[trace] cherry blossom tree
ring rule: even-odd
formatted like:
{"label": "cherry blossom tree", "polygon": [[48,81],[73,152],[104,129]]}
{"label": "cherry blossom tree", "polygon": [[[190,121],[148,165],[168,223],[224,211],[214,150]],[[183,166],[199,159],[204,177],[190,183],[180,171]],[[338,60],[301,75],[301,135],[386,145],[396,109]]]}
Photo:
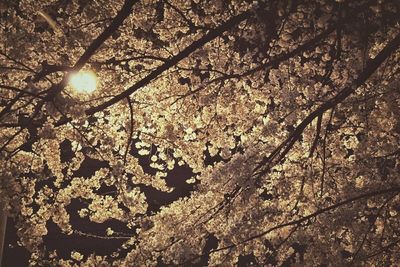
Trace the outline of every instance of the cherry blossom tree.
{"label": "cherry blossom tree", "polygon": [[[393,266],[400,261],[400,163],[399,159],[400,111],[400,26],[399,21],[400,3],[395,0],[341,0],[189,1],[171,0],[63,1],[3,0],[0,4],[0,107],[0,193],[0,199],[8,216],[17,222],[19,241],[30,253],[31,266],[161,266],[165,265],[200,266],[330,266],[362,265]],[[112,254],[104,256],[73,250],[64,258],[58,250],[47,247],[45,241],[50,225],[55,225],[64,236],[94,237],[100,240],[121,239],[121,244]],[[152,195],[169,196],[174,190],[172,173],[183,166],[191,170],[185,194],[154,206]],[[91,225],[117,222],[127,229],[125,234],[110,226],[101,234],[77,228],[71,218],[79,218]],[[88,161],[98,162],[92,173],[81,174]],[[74,85],[83,82],[85,91],[78,91]]]}

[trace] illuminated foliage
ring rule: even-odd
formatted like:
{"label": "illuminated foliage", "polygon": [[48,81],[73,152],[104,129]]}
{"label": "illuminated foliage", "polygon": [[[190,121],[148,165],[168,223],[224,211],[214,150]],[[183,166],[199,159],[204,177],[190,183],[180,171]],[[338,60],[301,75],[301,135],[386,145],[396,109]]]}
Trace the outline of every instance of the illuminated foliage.
{"label": "illuminated foliage", "polygon": [[[0,97],[1,201],[7,204],[8,214],[17,218],[20,243],[31,252],[30,265],[93,266],[155,266],[159,264],[228,266],[252,263],[259,266],[393,265],[400,260],[400,163],[399,159],[400,129],[400,50],[399,2],[395,0],[367,1],[326,0],[312,1],[205,1],[156,0],[152,1],[61,1],[6,0],[0,3]],[[123,239],[122,246],[109,256],[87,255],[81,251],[71,251],[69,258],[61,257],[57,250],[49,250],[43,245],[51,222],[66,236],[91,236],[100,239]],[[187,181],[187,194],[154,208],[149,191],[168,196],[175,190],[170,181],[179,177],[165,178],[182,166],[191,169],[193,175]],[[91,225],[117,221],[130,231],[124,234],[110,226],[100,235],[75,228],[71,217],[78,217]],[[96,90],[77,92],[72,74],[91,70],[98,78],[83,83],[97,86]],[[91,175],[81,173],[88,161],[96,161],[99,167]],[[150,163],[146,168],[140,160],[144,158]],[[77,209],[71,208],[77,201],[81,206]]]}

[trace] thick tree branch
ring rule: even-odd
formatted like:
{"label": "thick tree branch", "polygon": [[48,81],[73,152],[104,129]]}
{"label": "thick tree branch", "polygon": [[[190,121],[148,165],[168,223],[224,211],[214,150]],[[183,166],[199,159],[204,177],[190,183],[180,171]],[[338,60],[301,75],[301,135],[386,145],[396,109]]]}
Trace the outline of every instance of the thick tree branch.
{"label": "thick tree branch", "polygon": [[6,206],[4,202],[0,202],[0,267],[2,262],[2,257],[4,248],[4,244],[6,231],[7,219],[7,214],[5,210]]}
{"label": "thick tree branch", "polygon": [[317,146],[318,142],[320,138],[320,134],[321,130],[322,120],[323,114],[320,114],[318,117],[317,121],[317,125],[315,138],[312,145],[310,150],[309,157],[312,158],[314,152]]}
{"label": "thick tree branch", "polygon": [[139,1],[137,0],[125,0],[124,4],[119,12],[108,27],[95,39],[76,63],[74,67],[75,70],[82,68],[86,63],[93,55],[102,44],[121,26],[124,21],[131,13],[133,5]]}
{"label": "thick tree branch", "polygon": [[[123,22],[131,13],[133,5],[139,1],[137,0],[126,0],[118,13],[107,28],[94,40],[82,55],[76,63],[72,69],[75,71],[79,71],[87,62],[90,58],[111,35],[121,26]],[[32,121],[43,106],[46,101],[52,101],[56,95],[62,91],[67,84],[69,75],[64,75],[64,76],[61,82],[51,87],[48,91],[47,95],[43,99],[43,101],[39,102],[36,108],[35,114],[31,117]],[[35,142],[37,137],[32,137],[19,147],[16,151]],[[71,119],[62,119],[63,124],[68,123]]]}
{"label": "thick tree branch", "polygon": [[127,156],[128,153],[130,149],[131,143],[132,145],[133,128],[134,121],[133,116],[133,109],[132,102],[129,96],[127,98],[127,102],[129,107],[130,113],[130,123],[129,136],[127,142],[127,146],[124,155],[124,164],[126,164]]}
{"label": "thick tree branch", "polygon": [[[124,21],[131,13],[133,5],[139,0],[126,0],[123,5],[121,9],[107,28],[92,42],[72,68],[75,71],[79,71],[95,53],[106,40],[121,26]],[[66,85],[68,80],[68,75],[65,75],[61,82],[50,89],[45,99],[50,100],[56,95],[62,91]]]}
{"label": "thick tree branch", "polygon": [[117,95],[113,98],[95,107],[88,109],[86,112],[87,115],[92,115],[111,106],[127,97],[149,83],[165,71],[169,69],[174,66],[182,60],[187,57],[193,52],[199,48],[200,48],[217,37],[222,35],[223,33],[251,16],[252,12],[248,11],[234,17],[230,19],[226,22],[218,27],[210,31],[205,35],[198,40],[194,42],[187,47],[182,51],[168,60],[157,68],[147,76],[136,83],[121,93]]}
{"label": "thick tree branch", "polygon": [[[365,83],[378,68],[393,52],[399,48],[400,44],[400,34],[399,34],[385,46],[376,57],[368,62],[365,68],[354,82],[340,92],[334,97],[318,107],[318,108],[306,117],[280,146],[273,151],[269,156],[264,158],[254,170],[257,174],[261,176],[265,174],[269,171],[269,166],[278,155],[277,161],[282,160],[290,150],[294,144],[301,136],[305,128],[316,118],[328,110],[333,108],[343,101],[349,96],[359,87]],[[280,152],[283,148],[284,150]]]}

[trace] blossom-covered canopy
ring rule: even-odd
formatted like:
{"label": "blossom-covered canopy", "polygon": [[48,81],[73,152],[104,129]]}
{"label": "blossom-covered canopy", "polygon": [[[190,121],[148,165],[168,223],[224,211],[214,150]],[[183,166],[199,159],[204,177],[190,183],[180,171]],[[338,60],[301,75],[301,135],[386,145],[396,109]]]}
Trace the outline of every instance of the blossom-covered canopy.
{"label": "blossom-covered canopy", "polygon": [[[237,266],[345,266],[350,265],[393,266],[400,261],[400,163],[399,159],[400,129],[400,2],[396,0],[260,0],[256,1],[162,0],[71,1],[59,0],[3,0],[0,4],[0,200],[6,207],[7,215],[17,222],[19,243],[30,252],[30,266]],[[93,238],[98,242],[119,241],[108,256],[74,249],[53,248],[46,241],[50,228],[69,238]],[[71,76],[89,71],[98,78],[91,91],[76,91],[70,82]],[[95,231],[93,225],[100,225],[103,232]],[[190,175],[182,177],[182,168]]]}

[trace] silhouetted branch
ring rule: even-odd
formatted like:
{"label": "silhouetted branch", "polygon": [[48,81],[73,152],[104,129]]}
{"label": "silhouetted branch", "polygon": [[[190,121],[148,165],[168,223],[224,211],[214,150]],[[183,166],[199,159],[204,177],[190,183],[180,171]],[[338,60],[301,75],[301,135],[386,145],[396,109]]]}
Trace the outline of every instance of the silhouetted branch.
{"label": "silhouetted branch", "polygon": [[132,142],[133,130],[133,109],[131,100],[129,96],[128,95],[127,100],[128,104],[130,113],[130,123],[129,136],[127,142],[127,146],[124,155],[124,164],[126,163],[127,155],[130,149],[130,146]]}
{"label": "silhouetted branch", "polygon": [[[118,13],[107,28],[92,42],[72,68],[75,71],[79,71],[95,53],[106,40],[121,26],[124,21],[131,13],[133,5],[139,0],[126,0]],[[63,79],[60,83],[53,87],[51,89],[45,99],[51,100],[56,95],[63,90],[67,83],[68,75],[65,75]]]}
{"label": "silhouetted branch", "polygon": [[[262,176],[268,172],[270,163],[277,157],[277,161],[282,160],[290,150],[294,144],[301,136],[305,128],[317,117],[321,115],[328,110],[333,108],[343,101],[349,96],[359,87],[365,83],[378,68],[400,45],[400,34],[399,34],[385,46],[376,57],[368,62],[365,69],[361,72],[356,80],[352,84],[341,91],[334,97],[324,103],[311,113],[302,121],[282,144],[278,147],[268,156],[264,158],[254,170],[255,174]],[[264,165],[264,169],[260,171],[260,170]]]}
{"label": "silhouetted branch", "polygon": [[188,46],[178,54],[172,57],[163,64],[157,68],[147,76],[136,83],[124,91],[113,98],[93,108],[89,108],[86,112],[87,115],[92,115],[111,106],[125,98],[148,84],[162,73],[167,70],[174,66],[179,62],[188,56],[196,50],[217,37],[222,35],[223,33],[251,16],[252,12],[251,11],[247,11],[232,18],[223,24],[216,28],[211,30],[205,35],[198,40],[194,42]]}
{"label": "silhouetted branch", "polygon": [[[210,254],[225,250],[234,248],[241,244],[243,244],[253,240],[264,236],[271,232],[285,227],[292,226],[297,226],[301,227],[301,224],[309,220],[327,212],[360,200],[369,198],[390,193],[396,193],[396,195],[400,193],[400,187],[396,186],[391,188],[369,192],[350,198],[327,207],[321,209],[309,215],[284,223],[277,225],[266,230],[256,235],[254,235],[235,244],[230,245],[213,250],[212,250],[206,254]],[[183,265],[189,263],[203,256],[205,256],[202,254],[191,259],[179,265]]]}

